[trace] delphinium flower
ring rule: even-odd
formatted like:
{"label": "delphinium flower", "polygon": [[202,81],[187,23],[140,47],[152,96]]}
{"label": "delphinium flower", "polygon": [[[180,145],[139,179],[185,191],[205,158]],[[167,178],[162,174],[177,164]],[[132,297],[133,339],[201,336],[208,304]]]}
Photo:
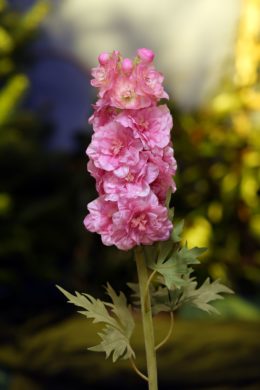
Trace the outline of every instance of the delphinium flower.
{"label": "delphinium flower", "polygon": [[[170,136],[172,125],[172,118],[168,108],[160,100],[169,98],[162,85],[163,77],[155,68],[153,64],[154,54],[150,49],[138,49],[135,59],[123,58],[119,52],[103,53],[99,56],[99,65],[92,70],[92,86],[99,88],[98,100],[94,106],[94,112],[89,120],[93,127],[94,133],[87,151],[89,159],[87,166],[89,172],[95,178],[98,197],[87,205],[89,212],[84,221],[85,227],[90,231],[100,234],[104,245],[113,245],[122,250],[134,248],[138,279],[138,283],[127,284],[133,290],[137,305],[141,308],[147,375],[143,374],[135,365],[135,352],[131,341],[135,324],[131,306],[122,291],[118,296],[108,283],[106,290],[112,302],[102,301],[86,293],[73,295],[58,287],[70,302],[85,310],[80,312],[95,323],[103,323],[102,332],[98,333],[102,341],[89,350],[106,353],[106,357],[111,355],[113,362],[119,359],[128,359],[137,374],[148,383],[149,390],[158,390],[156,353],[170,338],[173,327],[173,313],[182,305],[189,304],[207,312],[217,312],[210,302],[222,298],[221,293],[232,293],[229,289],[217,281],[211,282],[207,278],[200,288],[192,274],[192,265],[199,263],[198,257],[204,252],[205,248],[190,248],[181,245],[182,221],[173,224],[169,218],[172,213],[168,210],[170,195],[176,188],[173,178],[177,168]],[[152,316],[162,311],[170,312],[169,330],[163,340],[155,345],[154,329]],[[159,245],[150,246],[159,241]]]}
{"label": "delphinium flower", "polygon": [[123,58],[117,50],[112,53],[101,53],[99,57],[99,66],[92,70],[92,86],[99,88],[98,100],[94,107],[94,112],[90,119],[93,126],[94,132],[91,143],[87,149],[87,154],[89,158],[88,169],[96,181],[96,187],[99,197],[88,205],[89,213],[84,221],[85,227],[92,232],[100,233],[104,245],[115,245],[120,249],[127,250],[141,244],[151,244],[157,241],[163,241],[169,238],[172,228],[172,224],[168,217],[168,212],[165,203],[167,194],[169,190],[175,191],[176,187],[173,179],[176,169],[176,163],[170,138],[170,133],[172,126],[172,118],[168,108],[165,104],[159,104],[161,99],[169,98],[162,85],[163,75],[155,69],[153,62],[154,54],[151,50],[143,48],[138,50],[135,59]]}

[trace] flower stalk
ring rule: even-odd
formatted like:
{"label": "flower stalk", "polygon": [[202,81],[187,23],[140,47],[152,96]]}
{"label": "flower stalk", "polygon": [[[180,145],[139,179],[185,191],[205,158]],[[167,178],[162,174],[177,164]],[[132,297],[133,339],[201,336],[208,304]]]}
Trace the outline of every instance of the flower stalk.
{"label": "flower stalk", "polygon": [[149,290],[150,289],[146,290],[148,279],[148,274],[144,255],[141,246],[135,248],[135,258],[136,262],[139,285],[140,291],[141,305],[142,319],[145,347],[148,379],[149,390],[158,390],[157,367],[155,345],[153,324],[152,315],[151,302],[150,297]]}

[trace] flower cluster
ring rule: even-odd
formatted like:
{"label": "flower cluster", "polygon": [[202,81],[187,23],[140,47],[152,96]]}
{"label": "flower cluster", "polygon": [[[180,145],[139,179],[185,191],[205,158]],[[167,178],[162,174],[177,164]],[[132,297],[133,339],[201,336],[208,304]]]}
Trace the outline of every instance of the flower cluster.
{"label": "flower cluster", "polygon": [[89,158],[88,169],[91,174],[96,180],[96,187],[100,197],[88,204],[89,213],[84,221],[85,227],[89,230],[100,234],[105,245],[115,245],[120,249],[127,250],[137,245],[147,244],[168,239],[173,225],[168,218],[168,212],[165,205],[166,195],[169,189],[175,190],[175,185],[173,179],[176,169],[176,162],[174,158],[170,138],[170,133],[172,126],[172,118],[166,105],[157,105],[158,100],[169,97],[162,87],[163,77],[155,68],[153,64],[154,53],[150,50],[142,48],[137,51],[137,56],[133,61],[127,58],[123,59],[118,51],[111,53],[102,53],[99,57],[99,66],[92,70],[92,85],[99,88],[98,100],[94,108],[94,113],[90,119],[94,132],[91,143],[87,149],[87,154]]}

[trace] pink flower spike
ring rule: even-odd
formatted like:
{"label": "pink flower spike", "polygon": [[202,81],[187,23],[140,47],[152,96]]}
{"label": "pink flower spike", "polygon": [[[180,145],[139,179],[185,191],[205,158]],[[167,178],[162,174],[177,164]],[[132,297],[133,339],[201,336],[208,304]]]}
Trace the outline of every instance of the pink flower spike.
{"label": "pink flower spike", "polygon": [[103,52],[98,56],[98,60],[100,64],[100,65],[104,65],[108,63],[110,56],[111,55],[107,52]]}
{"label": "pink flower spike", "polygon": [[87,149],[89,160],[87,167],[90,173],[96,180],[96,187],[99,197],[88,205],[89,213],[84,221],[86,229],[101,235],[102,242],[106,245],[114,245],[123,250],[128,250],[138,245],[150,245],[157,241],[168,240],[173,225],[168,218],[168,211],[165,205],[166,196],[169,189],[174,192],[176,188],[173,178],[176,170],[176,163],[171,142],[170,133],[172,126],[172,118],[169,110],[166,105],[158,105],[159,100],[168,96],[163,87],[163,75],[157,71],[152,63],[154,56],[153,51],[145,48],[139,48],[134,62],[128,58],[122,58],[120,52],[116,50],[111,53],[104,52],[99,55],[99,65],[91,71],[92,76],[91,85],[99,89],[97,101],[93,107],[95,111],[89,119],[94,131],[91,142]]}
{"label": "pink flower spike", "polygon": [[147,63],[151,63],[153,60],[155,56],[154,52],[152,50],[145,48],[140,48],[137,50],[137,54],[142,61]]}

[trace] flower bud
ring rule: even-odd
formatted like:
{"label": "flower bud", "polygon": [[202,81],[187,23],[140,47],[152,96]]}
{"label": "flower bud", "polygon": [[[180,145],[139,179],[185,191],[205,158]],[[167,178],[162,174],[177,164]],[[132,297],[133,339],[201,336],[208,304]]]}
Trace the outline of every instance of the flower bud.
{"label": "flower bud", "polygon": [[145,48],[141,48],[137,50],[137,54],[141,60],[147,63],[151,63],[153,60],[155,55],[153,51],[149,49]]}
{"label": "flower bud", "polygon": [[127,58],[125,58],[122,63],[122,69],[125,73],[129,73],[131,72],[133,67],[133,63],[131,59]]}
{"label": "flower bud", "polygon": [[98,62],[99,60],[100,65],[105,65],[108,61],[110,57],[110,54],[106,52],[102,52],[98,57]]}

